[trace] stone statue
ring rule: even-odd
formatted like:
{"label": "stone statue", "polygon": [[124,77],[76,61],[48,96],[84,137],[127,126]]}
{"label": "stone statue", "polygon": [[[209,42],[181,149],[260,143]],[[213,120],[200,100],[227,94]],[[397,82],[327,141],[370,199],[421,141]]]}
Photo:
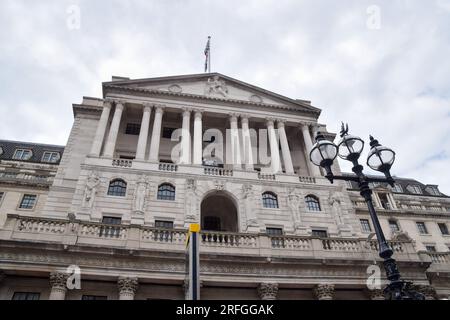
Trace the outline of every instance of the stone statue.
{"label": "stone statue", "polygon": [[243,192],[245,204],[245,212],[247,220],[247,227],[259,227],[259,224],[256,216],[253,209],[255,208],[253,201],[254,200],[253,187],[251,184],[247,184],[243,185]]}
{"label": "stone statue", "polygon": [[186,190],[185,204],[186,216],[186,221],[194,222],[198,221],[197,218],[197,201],[196,188],[197,190],[196,181],[193,179],[187,179]]}
{"label": "stone statue", "polygon": [[338,225],[343,225],[344,223],[342,216],[341,201],[337,195],[335,194],[330,194],[329,200],[329,205],[331,206],[333,214]]}
{"label": "stone statue", "polygon": [[83,207],[92,208],[94,203],[96,192],[97,194],[97,188],[100,183],[100,180],[97,173],[93,171],[92,171],[86,182],[85,190],[83,200]]}
{"label": "stone statue", "polygon": [[293,217],[294,223],[295,228],[297,229],[302,223],[301,219],[299,206],[300,204],[300,197],[299,195],[295,193],[295,189],[291,189],[289,192],[287,200],[288,207],[290,208]]}
{"label": "stone statue", "polygon": [[228,89],[224,81],[219,79],[219,76],[218,77],[217,75],[212,78],[214,79],[208,78],[206,86],[206,93],[209,94],[214,93],[222,95],[223,97],[227,97],[228,93]]}
{"label": "stone statue", "polygon": [[144,212],[145,204],[145,199],[147,187],[147,182],[145,176],[142,175],[138,180],[134,196],[133,207],[134,205],[133,209],[135,212],[142,213]]}

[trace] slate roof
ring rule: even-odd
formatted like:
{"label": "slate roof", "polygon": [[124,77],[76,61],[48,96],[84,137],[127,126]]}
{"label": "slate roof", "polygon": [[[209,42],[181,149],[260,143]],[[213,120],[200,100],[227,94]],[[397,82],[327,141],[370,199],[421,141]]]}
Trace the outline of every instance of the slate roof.
{"label": "slate roof", "polygon": [[[48,163],[46,162],[42,162],[42,157],[45,151],[53,152],[60,152],[60,158],[55,164],[59,164],[60,160],[62,157],[65,147],[63,146],[44,144],[33,143],[14,141],[4,140],[0,140],[0,147],[3,151],[2,153],[0,149],[0,160],[10,160],[27,162],[36,163]],[[28,160],[16,160],[12,158],[16,149],[32,149],[32,157]]]}
{"label": "slate roof", "polygon": [[[412,196],[423,196],[440,197],[444,197],[448,198],[450,197],[437,190],[442,194],[436,195],[430,192],[430,187],[439,188],[435,185],[430,185],[424,184],[414,179],[406,178],[402,178],[394,176],[393,178],[397,184],[401,185],[403,192],[398,192],[394,191],[394,193],[411,195]],[[408,187],[413,185],[418,186],[422,189],[422,194],[418,194],[413,192],[408,189]],[[352,189],[358,190],[358,183],[351,181],[352,186],[351,190]],[[381,187],[392,188],[386,183],[380,183]],[[384,176],[370,175],[366,175],[369,177],[380,178],[384,178]],[[343,173],[343,175],[351,176],[355,174],[352,173]]]}

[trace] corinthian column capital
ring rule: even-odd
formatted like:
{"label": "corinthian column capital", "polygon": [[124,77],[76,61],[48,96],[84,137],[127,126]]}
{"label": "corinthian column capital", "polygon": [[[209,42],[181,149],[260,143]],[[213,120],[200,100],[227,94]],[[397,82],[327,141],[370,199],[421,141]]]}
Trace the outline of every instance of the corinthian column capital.
{"label": "corinthian column capital", "polygon": [[331,300],[333,299],[334,289],[334,285],[332,284],[318,284],[314,289],[314,293],[317,299],[320,300]]}
{"label": "corinthian column capital", "polygon": [[135,277],[119,277],[118,282],[118,286],[120,298],[122,300],[132,300],[138,288],[138,279]]}
{"label": "corinthian column capital", "polygon": [[278,291],[278,284],[276,283],[260,283],[258,287],[258,293],[261,300],[276,300]]}
{"label": "corinthian column capital", "polygon": [[50,275],[49,280],[52,288],[56,288],[66,290],[67,286],[67,284],[68,274],[64,272],[51,272]]}

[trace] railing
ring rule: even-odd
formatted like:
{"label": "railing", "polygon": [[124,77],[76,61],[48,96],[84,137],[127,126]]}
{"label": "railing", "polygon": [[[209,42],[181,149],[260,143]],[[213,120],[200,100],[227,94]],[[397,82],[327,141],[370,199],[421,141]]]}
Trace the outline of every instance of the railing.
{"label": "railing", "polygon": [[303,183],[316,184],[316,179],[314,177],[304,176],[299,176],[299,181]]}
{"label": "railing", "polygon": [[450,264],[450,252],[427,252],[430,257],[432,262],[438,264]]}
{"label": "railing", "polygon": [[356,252],[361,251],[361,248],[359,240],[335,239],[321,238],[322,243],[323,247],[324,250],[339,251],[345,251]]}
{"label": "railing", "polygon": [[305,238],[294,237],[286,236],[271,236],[270,239],[272,248],[279,249],[283,249],[306,250],[310,250],[312,249],[311,244],[311,239]]}
{"label": "railing", "polygon": [[86,223],[81,223],[80,229],[78,234],[81,236],[93,237],[100,238],[121,239],[123,240],[127,238],[128,228],[127,226],[117,225],[98,224]]}
{"label": "railing", "polygon": [[112,166],[119,167],[132,167],[132,165],[133,161],[129,159],[113,159],[112,162]]}
{"label": "railing", "polygon": [[253,248],[257,247],[257,236],[255,235],[238,234],[230,233],[208,232],[202,232],[200,236],[201,236],[201,244],[208,246],[233,247],[240,247]]}
{"label": "railing", "polygon": [[233,170],[229,169],[218,168],[212,167],[204,167],[204,174],[208,175],[221,176],[233,176]]}
{"label": "railing", "polygon": [[146,241],[164,243],[171,243],[184,244],[186,240],[187,233],[183,230],[163,229],[150,228],[146,228],[142,231],[141,240]]}
{"label": "railing", "polygon": [[28,218],[24,218],[17,221],[16,230],[22,232],[36,233],[53,234],[64,234],[66,230],[67,222],[61,222],[52,220],[42,219]]}
{"label": "railing", "polygon": [[262,180],[276,180],[276,178],[275,174],[270,174],[258,173],[258,178]]}
{"label": "railing", "polygon": [[178,165],[174,164],[166,163],[160,163],[159,166],[159,170],[162,171],[167,171],[174,172],[178,171]]}
{"label": "railing", "polygon": [[[387,241],[388,244],[395,254],[396,253],[402,253],[405,251],[403,247],[403,243],[398,241]],[[379,245],[377,240],[372,240],[369,242],[369,246],[372,251],[379,251]]]}

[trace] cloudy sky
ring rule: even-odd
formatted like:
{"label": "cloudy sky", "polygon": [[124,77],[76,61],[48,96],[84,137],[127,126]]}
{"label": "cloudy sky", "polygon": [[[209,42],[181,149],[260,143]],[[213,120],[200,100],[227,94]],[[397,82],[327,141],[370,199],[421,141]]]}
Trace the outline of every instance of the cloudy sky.
{"label": "cloudy sky", "polygon": [[[328,130],[338,132],[341,120],[348,122],[352,133],[367,138],[370,133],[397,152],[397,160],[392,171],[395,175],[415,178],[427,184],[438,184],[443,192],[450,194],[450,42],[450,0],[422,1],[338,1],[285,1],[247,0],[231,1],[182,0],[88,1],[41,1],[0,0],[0,138],[65,145],[73,119],[71,104],[81,102],[82,96],[101,97],[101,82],[110,80],[112,75],[140,78],[203,72],[203,52],[208,34],[212,36],[212,70],[290,97],[311,100],[313,105],[323,110],[320,122],[328,125]],[[351,167],[342,162],[343,169],[348,171]]]}

